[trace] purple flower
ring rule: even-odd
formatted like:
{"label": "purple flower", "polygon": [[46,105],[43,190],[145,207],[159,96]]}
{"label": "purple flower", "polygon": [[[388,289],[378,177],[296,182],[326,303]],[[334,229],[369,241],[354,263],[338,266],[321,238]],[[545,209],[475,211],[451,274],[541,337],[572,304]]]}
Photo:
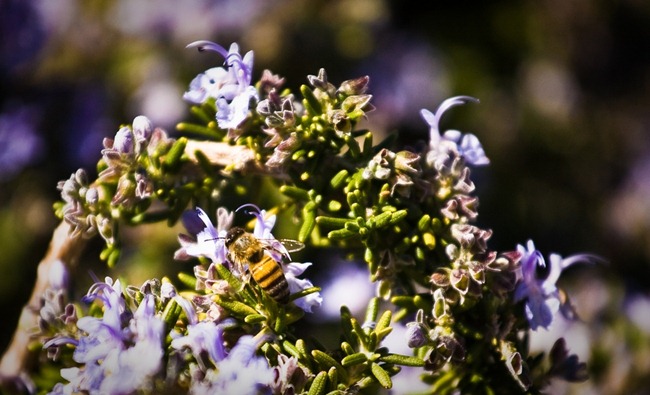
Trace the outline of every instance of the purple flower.
{"label": "purple flower", "polygon": [[105,377],[100,388],[112,393],[130,393],[138,389],[150,389],[151,384],[150,379],[161,369],[164,353],[162,346],[164,334],[164,322],[155,315],[155,300],[153,295],[147,293],[124,331],[128,333],[127,344],[121,352],[111,352],[103,362]]}
{"label": "purple flower", "polygon": [[542,327],[546,329],[550,326],[556,313],[560,310],[566,312],[560,296],[556,283],[562,271],[573,264],[579,262],[593,263],[601,260],[600,258],[589,254],[577,254],[563,259],[559,254],[550,254],[550,262],[548,267],[540,251],[536,250],[533,241],[529,240],[526,246],[518,245],[516,250],[522,254],[518,275],[519,279],[514,294],[515,301],[525,300],[525,312],[532,330]]}
{"label": "purple flower", "polygon": [[207,355],[213,364],[217,364],[226,357],[223,335],[226,328],[234,324],[234,320],[228,319],[218,324],[211,321],[202,321],[188,326],[187,335],[174,339],[171,343],[171,347],[178,350],[189,348],[195,358],[204,369],[208,369],[203,358],[203,354]]}
{"label": "purple flower", "polygon": [[250,99],[257,94],[253,92],[248,91],[237,96],[229,103],[226,99],[222,97],[217,100],[217,110],[216,119],[219,126],[223,129],[236,129],[243,123],[248,116],[248,114]]}
{"label": "purple flower", "polygon": [[210,98],[216,98],[220,96],[219,94],[222,87],[227,84],[235,84],[237,80],[233,80],[231,74],[225,69],[221,67],[217,67],[206,70],[204,73],[200,74],[192,80],[188,91],[184,93],[183,98],[188,101],[197,104],[201,104]]}
{"label": "purple flower", "polygon": [[256,356],[259,341],[248,335],[241,337],[233,348],[228,353],[225,346],[224,331],[229,327],[235,325],[235,320],[231,318],[216,324],[211,321],[204,321],[188,326],[187,335],[172,340],[171,347],[177,350],[189,349],[198,363],[203,375],[192,375],[193,380],[190,393],[197,394],[248,394],[259,393],[263,390],[267,392],[273,380],[273,372],[265,358]]}
{"label": "purple flower", "polygon": [[216,117],[219,127],[223,129],[237,129],[244,121],[248,115],[250,100],[258,97],[257,89],[251,85],[253,62],[253,52],[249,51],[242,57],[239,53],[238,44],[232,43],[228,51],[219,45],[209,41],[196,41],[186,47],[197,47],[199,51],[210,50],[221,54],[225,59],[226,69],[219,67],[210,69],[196,77],[190,84],[190,89],[183,95],[184,99],[200,105],[210,98],[216,99],[217,111]]}
{"label": "purple flower", "polygon": [[274,380],[274,371],[269,365],[266,359],[256,354],[260,341],[249,335],[241,337],[225,358],[219,360],[216,369],[209,369],[202,381],[192,381],[191,394],[270,394],[272,384]]}
{"label": "purple flower", "polygon": [[444,100],[437,109],[435,113],[431,113],[429,110],[421,109],[420,114],[430,127],[430,153],[427,157],[428,163],[436,162],[439,156],[448,156],[451,152],[463,157],[467,163],[477,166],[489,164],[489,160],[486,155],[478,138],[472,134],[463,134],[456,130],[448,130],[442,135],[440,134],[439,123],[442,116],[449,108],[472,101],[473,102],[478,102],[478,100],[469,96],[457,96]]}
{"label": "purple flower", "polygon": [[228,252],[225,243],[225,238],[227,231],[232,225],[234,214],[229,212],[224,208],[217,209],[217,228],[215,228],[207,214],[202,209],[197,207],[195,210],[189,210],[183,213],[182,220],[186,228],[196,239],[183,234],[179,235],[179,241],[182,247],[175,252],[175,259],[187,259],[190,257],[206,257],[217,263],[221,264],[225,263]]}
{"label": "purple flower", "polygon": [[73,393],[80,392],[126,394],[152,389],[152,377],[160,371],[164,352],[162,348],[165,324],[156,314],[154,296],[146,293],[137,310],[132,314],[126,307],[120,283],[107,277],[105,281],[96,283],[90,288],[85,300],[90,301],[100,300],[105,311],[102,318],[89,316],[80,318],[77,323],[77,327],[83,335],[79,339],[63,338],[55,338],[46,343],[44,347],[56,346],[65,343],[75,345],[73,360],[84,366],[62,369],[60,375],[69,382],[54,387],[54,393]]}

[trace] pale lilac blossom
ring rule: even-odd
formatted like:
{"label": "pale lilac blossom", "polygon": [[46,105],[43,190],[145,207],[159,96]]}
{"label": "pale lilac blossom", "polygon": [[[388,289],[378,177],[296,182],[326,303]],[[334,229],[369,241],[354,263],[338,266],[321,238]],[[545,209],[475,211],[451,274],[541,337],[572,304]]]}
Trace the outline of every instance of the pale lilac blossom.
{"label": "pale lilac blossom", "polygon": [[440,156],[447,156],[452,152],[464,158],[467,163],[477,166],[486,165],[490,163],[478,138],[472,134],[463,134],[456,130],[449,130],[441,135],[439,128],[439,124],[443,114],[449,109],[455,106],[469,102],[478,102],[478,100],[469,96],[456,96],[443,101],[434,113],[424,109],[419,112],[430,128],[429,148],[430,150],[427,156],[427,162],[432,163],[436,162]]}
{"label": "pale lilac blossom", "polygon": [[177,350],[189,348],[192,354],[199,364],[205,369],[208,369],[202,356],[206,353],[213,364],[217,364],[224,359],[226,355],[223,336],[224,330],[235,324],[233,319],[227,319],[218,324],[211,321],[202,321],[188,326],[186,335],[172,340],[171,347]]}
{"label": "pale lilac blossom", "polygon": [[247,335],[241,337],[225,358],[219,360],[216,369],[210,369],[206,374],[203,380],[193,382],[189,392],[196,395],[203,394],[270,394],[274,378],[274,370],[268,364],[267,359],[256,354],[260,341],[252,336]]}
{"label": "pale lilac blossom", "polygon": [[230,103],[223,97],[219,98],[216,103],[217,109],[216,119],[219,126],[224,129],[235,129],[245,121],[248,116],[248,113],[251,95],[247,95],[241,94],[234,98]]}
{"label": "pale lilac blossom", "polygon": [[540,327],[548,329],[558,311],[566,315],[570,312],[562,301],[559,289],[555,285],[563,270],[575,263],[582,262],[590,263],[602,260],[594,255],[586,254],[578,254],[563,258],[557,254],[550,254],[548,268],[545,260],[540,251],[536,250],[533,241],[529,240],[526,246],[518,245],[517,250],[522,255],[518,272],[518,281],[514,295],[515,301],[525,301],[525,313],[532,330],[536,330]]}
{"label": "pale lilac blossom", "polygon": [[177,350],[189,349],[199,365],[202,374],[192,375],[193,380],[189,392],[193,394],[249,394],[268,393],[273,379],[273,370],[268,364],[265,358],[257,356],[256,353],[259,341],[248,335],[241,337],[233,348],[227,353],[224,338],[224,331],[236,322],[232,319],[227,319],[218,324],[211,321],[204,321],[188,326],[187,335],[172,340],[171,347]]}
{"label": "pale lilac blossom", "polygon": [[184,94],[183,99],[199,105],[212,98],[216,100],[217,111],[216,118],[219,126],[223,129],[236,129],[243,123],[248,116],[249,107],[251,99],[258,99],[257,89],[251,85],[253,62],[253,52],[249,51],[242,57],[239,53],[239,46],[234,42],[228,50],[215,43],[208,41],[196,41],[186,47],[196,47],[200,51],[209,50],[219,53],[224,57],[227,68],[217,67],[200,74],[190,83],[190,89]]}
{"label": "pale lilac blossom", "polygon": [[175,254],[175,259],[189,259],[189,257],[205,257],[216,263],[223,264],[226,260],[228,252],[225,243],[225,237],[232,224],[234,213],[230,213],[224,208],[217,209],[217,228],[215,228],[207,214],[202,209],[197,207],[194,211],[189,210],[184,213],[182,217],[183,224],[190,233],[197,238],[194,239],[184,234],[179,235],[179,241],[182,247]]}
{"label": "pale lilac blossom", "polygon": [[165,324],[156,314],[154,296],[146,293],[134,314],[127,309],[119,280],[115,281],[108,277],[104,282],[98,282],[93,285],[84,299],[88,301],[101,300],[104,310],[103,318],[89,316],[80,318],[77,323],[77,327],[83,334],[79,339],[67,338],[55,338],[45,343],[44,348],[66,344],[75,346],[72,360],[84,366],[62,369],[60,375],[69,382],[55,386],[52,393],[75,393],[79,392],[125,394],[151,389],[152,379],[161,369],[164,352],[162,348]]}

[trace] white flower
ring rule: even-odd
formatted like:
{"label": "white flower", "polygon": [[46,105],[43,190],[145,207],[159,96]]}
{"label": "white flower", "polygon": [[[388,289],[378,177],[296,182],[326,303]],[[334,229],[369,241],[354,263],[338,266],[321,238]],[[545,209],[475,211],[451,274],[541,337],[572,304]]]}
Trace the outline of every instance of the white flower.
{"label": "white flower", "polygon": [[[313,287],[313,285],[311,281],[307,279],[300,279],[296,277],[300,275],[312,264],[310,262],[306,263],[301,263],[293,262],[283,266],[284,274],[289,286],[290,293],[295,293]],[[315,292],[295,300],[294,303],[303,310],[311,313],[314,307],[320,307],[323,300],[320,292]]]}

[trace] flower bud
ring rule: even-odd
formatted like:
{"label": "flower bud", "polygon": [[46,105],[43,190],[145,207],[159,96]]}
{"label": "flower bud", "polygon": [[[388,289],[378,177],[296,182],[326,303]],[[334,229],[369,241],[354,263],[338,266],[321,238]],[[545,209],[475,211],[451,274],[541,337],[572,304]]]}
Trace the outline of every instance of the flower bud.
{"label": "flower bud", "polygon": [[348,95],[359,95],[365,93],[367,89],[368,85],[370,79],[369,76],[364,76],[358,78],[344,81],[340,86],[338,90],[342,93]]}
{"label": "flower bud", "polygon": [[99,198],[99,194],[97,189],[93,187],[89,187],[91,188],[88,188],[85,194],[85,199],[87,204],[89,205],[93,205],[97,203]]}
{"label": "flower bud", "polygon": [[170,283],[168,282],[162,282],[160,290],[160,294],[163,299],[169,299],[175,297],[177,294],[175,287]]}
{"label": "flower bud", "polygon": [[97,230],[103,239],[110,243],[114,243],[113,236],[113,223],[110,219],[101,216],[97,216],[96,221]]}
{"label": "flower bud", "polygon": [[78,184],[83,185],[87,185],[88,183],[88,178],[87,174],[84,169],[81,169],[81,168],[76,171],[74,175],[74,179]]}
{"label": "flower bud", "polygon": [[420,172],[419,165],[420,155],[407,151],[401,151],[396,154],[395,159],[395,169],[407,173],[416,174]]}
{"label": "flower bud", "polygon": [[150,120],[145,116],[141,115],[136,117],[133,121],[133,134],[135,137],[136,141],[140,142],[148,140],[151,136],[153,130],[153,126]]}
{"label": "flower bud", "polygon": [[424,346],[429,340],[425,326],[421,323],[417,322],[410,322],[405,326],[407,327],[406,336],[408,347],[413,348]]}
{"label": "flower bud", "polygon": [[129,154],[133,152],[133,135],[131,131],[128,127],[122,127],[116,134],[114,139],[113,146],[114,149],[123,154]]}

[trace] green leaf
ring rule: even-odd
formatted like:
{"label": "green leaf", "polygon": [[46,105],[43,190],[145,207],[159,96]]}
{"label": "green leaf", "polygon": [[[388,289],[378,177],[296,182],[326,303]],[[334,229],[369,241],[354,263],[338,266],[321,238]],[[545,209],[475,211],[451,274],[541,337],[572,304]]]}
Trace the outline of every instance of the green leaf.
{"label": "green leaf", "polygon": [[345,367],[357,365],[366,362],[368,358],[367,358],[366,354],[362,353],[363,352],[359,352],[354,354],[350,355],[347,356],[342,359],[341,364]]}
{"label": "green leaf", "polygon": [[331,367],[327,372],[328,379],[330,384],[330,387],[336,387],[339,381],[339,377],[337,368],[335,367]]}
{"label": "green leaf", "polygon": [[425,232],[424,234],[423,232],[422,239],[424,244],[429,250],[433,250],[435,248],[436,244],[436,240],[435,235],[429,232]]}
{"label": "green leaf", "polygon": [[298,241],[305,242],[312,232],[316,224],[315,219],[315,210],[308,210],[304,209],[303,212],[303,222],[299,231],[298,236]]}
{"label": "green leaf", "polygon": [[401,210],[400,210],[393,213],[390,220],[390,224],[393,225],[397,223],[403,219],[408,215],[408,211],[405,209]]}
{"label": "green leaf", "polygon": [[429,294],[428,296],[427,294],[427,299],[420,294],[413,296],[413,300],[415,307],[427,311],[432,309],[432,305],[430,300],[428,298]]}
{"label": "green leaf", "polygon": [[326,368],[336,367],[337,371],[340,381],[347,382],[349,378],[347,372],[340,363],[333,358],[329,355],[322,351],[318,350],[313,350],[311,354],[318,364]]}
{"label": "green leaf", "polygon": [[373,135],[371,132],[369,132],[365,134],[365,136],[363,144],[363,153],[367,155],[372,153]]}
{"label": "green leaf", "polygon": [[244,303],[234,300],[229,300],[225,299],[218,295],[215,295],[213,298],[214,302],[240,317],[245,317],[249,315],[254,315],[258,314],[256,310]]}
{"label": "green leaf", "polygon": [[335,366],[340,365],[336,360],[326,353],[320,350],[313,350],[311,353],[313,358],[322,366],[328,368],[332,366]]}
{"label": "green leaf", "polygon": [[316,97],[311,89],[307,85],[303,85],[299,88],[304,99],[303,102],[308,113],[313,116],[320,115],[322,114],[322,107],[320,103]]}
{"label": "green leaf", "polygon": [[111,268],[115,267],[120,256],[120,249],[116,248],[111,248],[109,254],[108,253],[107,264],[109,268]]}
{"label": "green leaf", "polygon": [[391,320],[392,316],[392,312],[390,310],[386,310],[382,315],[378,321],[375,327],[375,332],[380,332],[389,327]]}
{"label": "green leaf", "polygon": [[338,189],[343,186],[343,185],[346,181],[349,174],[348,170],[344,169],[340,171],[330,180],[330,184],[334,189]]}
{"label": "green leaf", "polygon": [[243,282],[239,278],[232,274],[232,272],[222,264],[215,264],[214,266],[217,273],[220,278],[228,282],[231,288],[237,290],[241,289],[243,286]]}
{"label": "green leaf", "polygon": [[188,133],[196,134],[201,136],[214,138],[216,134],[214,130],[208,127],[201,125],[190,123],[185,122],[181,122],[176,125],[176,129],[181,132]]}
{"label": "green leaf", "polygon": [[378,297],[373,297],[368,304],[366,312],[365,321],[365,323],[368,323],[375,322],[378,316],[379,304],[380,301]]}
{"label": "green leaf", "polygon": [[309,200],[309,194],[307,190],[295,186],[289,185],[284,185],[280,187],[280,192],[286,196],[298,201],[305,201]]}
{"label": "green leaf", "polygon": [[339,240],[351,237],[357,234],[355,233],[350,231],[344,228],[345,229],[340,229],[332,231],[329,232],[327,237],[331,240]]}
{"label": "green leaf", "polygon": [[182,311],[182,309],[176,301],[172,300],[168,302],[162,314],[163,321],[165,322],[166,328],[173,328],[176,322]]}
{"label": "green leaf", "polygon": [[355,217],[361,217],[361,218],[365,217],[365,207],[364,207],[360,204],[355,202],[355,203],[350,204],[350,208]]}
{"label": "green leaf", "polygon": [[392,386],[392,381],[389,374],[378,364],[372,361],[371,366],[371,371],[373,375],[377,380],[383,388],[390,389]]}
{"label": "green leaf", "polygon": [[317,374],[312,383],[309,390],[308,395],[317,395],[324,394],[328,378],[326,373],[328,372],[322,371]]}
{"label": "green leaf", "polygon": [[356,139],[349,135],[346,135],[344,139],[344,140],[346,144],[349,148],[349,152],[353,159],[354,158],[359,158],[361,155],[361,150],[359,144]]}
{"label": "green leaf", "polygon": [[342,207],[342,203],[337,200],[330,200],[328,203],[327,207],[328,211],[333,212],[338,212]]}
{"label": "green leaf", "polygon": [[388,354],[378,359],[383,362],[393,364],[405,366],[411,366],[420,367],[425,365],[425,361],[418,357],[414,356],[408,356],[397,354]]}
{"label": "green leaf", "polygon": [[303,297],[313,293],[320,292],[321,288],[317,286],[313,286],[308,288],[307,288],[295,293],[290,295],[290,301],[292,301]]}
{"label": "green leaf", "polygon": [[322,226],[332,228],[343,228],[349,220],[348,218],[342,218],[323,216],[316,216],[316,223]]}
{"label": "green leaf", "polygon": [[455,369],[452,369],[438,377],[431,387],[431,393],[450,393],[452,390],[457,388],[459,381],[461,377]]}
{"label": "green leaf", "polygon": [[351,355],[355,353],[355,352],[349,342],[343,341],[341,344],[341,348],[347,355]]}
{"label": "green leaf", "polygon": [[311,364],[310,353],[304,340],[299,338],[296,342],[295,346],[298,351],[299,354],[298,358],[300,362],[301,362],[309,368],[311,369]]}
{"label": "green leaf", "polygon": [[360,324],[359,323],[355,318],[352,318],[349,320],[352,327],[352,333],[356,335],[357,340],[361,343],[366,350],[370,350],[369,345],[369,340],[367,335]]}
{"label": "green leaf", "polygon": [[378,342],[381,342],[386,336],[392,332],[393,328],[391,327],[387,327],[380,330],[377,329],[372,333],[375,334]]}
{"label": "green leaf", "polygon": [[389,225],[391,222],[391,218],[392,220],[393,213],[387,211],[372,217],[376,228],[380,229],[385,227]]}
{"label": "green leaf", "polygon": [[250,314],[244,318],[244,321],[249,324],[255,324],[263,322],[267,319],[267,317],[263,315],[259,314]]}
{"label": "green leaf", "polygon": [[214,118],[214,112],[202,106],[193,106],[190,108],[190,112],[206,124],[210,123]]}
{"label": "green leaf", "polygon": [[165,157],[163,164],[164,168],[172,172],[177,170],[180,166],[181,162],[181,158],[184,153],[185,147],[187,143],[187,138],[181,137],[175,142],[170,149]]}
{"label": "green leaf", "polygon": [[197,280],[195,276],[182,272],[179,272],[177,275],[178,279],[186,286],[191,289],[196,289],[196,286]]}
{"label": "green leaf", "polygon": [[431,218],[429,214],[424,214],[420,219],[418,222],[418,229],[420,232],[424,232],[428,230],[429,230],[431,223]]}
{"label": "green leaf", "polygon": [[298,359],[302,358],[301,357],[300,353],[297,347],[293,344],[287,340],[282,341],[282,347],[285,351],[286,352],[292,356]]}

